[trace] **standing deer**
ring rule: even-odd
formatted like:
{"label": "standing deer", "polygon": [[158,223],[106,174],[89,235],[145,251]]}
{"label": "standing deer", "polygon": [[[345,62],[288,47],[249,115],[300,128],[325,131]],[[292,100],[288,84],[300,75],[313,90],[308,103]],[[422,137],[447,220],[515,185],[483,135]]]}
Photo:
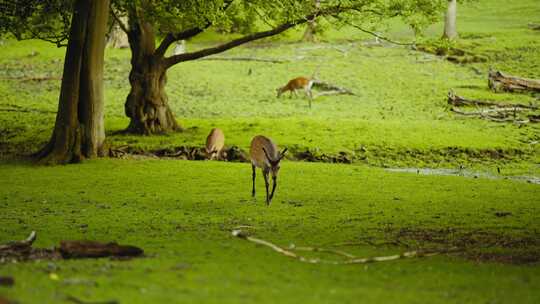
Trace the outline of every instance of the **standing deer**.
{"label": "standing deer", "polygon": [[285,91],[290,91],[290,96],[294,95],[297,96],[296,90],[303,89],[306,95],[309,99],[309,106],[311,109],[311,102],[313,97],[311,89],[315,80],[304,77],[298,77],[291,80],[284,86],[277,89],[277,97],[279,98]]}
{"label": "standing deer", "polygon": [[[278,148],[272,140],[259,134],[252,139],[250,149],[250,155],[252,166],[252,180],[253,184],[252,191],[252,196],[255,197],[255,187],[256,167],[261,168],[265,182],[266,192],[266,203],[269,205],[273,197],[277,184],[277,177],[280,167],[280,162],[288,148],[286,148],[279,154]],[[272,175],[273,183],[271,194],[269,196],[269,185],[268,176],[271,171]]]}
{"label": "standing deer", "polygon": [[205,147],[207,159],[208,158],[211,160],[219,157],[220,153],[223,148],[225,139],[224,134],[222,130],[218,128],[213,128],[208,136],[206,140],[206,147]]}

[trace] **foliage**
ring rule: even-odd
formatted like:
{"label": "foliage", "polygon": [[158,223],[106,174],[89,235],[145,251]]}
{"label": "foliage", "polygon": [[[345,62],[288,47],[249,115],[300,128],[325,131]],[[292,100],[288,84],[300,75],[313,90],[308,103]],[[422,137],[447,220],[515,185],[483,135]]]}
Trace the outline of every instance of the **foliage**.
{"label": "foliage", "polygon": [[0,35],[11,34],[20,40],[25,39],[40,39],[54,43],[58,46],[62,46],[68,38],[73,0],[11,0],[3,3],[0,7]]}

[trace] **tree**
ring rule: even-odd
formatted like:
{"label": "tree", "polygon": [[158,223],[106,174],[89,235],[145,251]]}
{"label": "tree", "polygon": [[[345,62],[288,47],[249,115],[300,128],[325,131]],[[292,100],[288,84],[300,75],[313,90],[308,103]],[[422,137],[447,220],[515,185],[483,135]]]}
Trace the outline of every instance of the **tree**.
{"label": "tree", "polygon": [[[2,32],[9,31],[20,39],[29,38],[40,38],[54,42],[58,45],[62,45],[67,38],[67,46],[58,108],[55,125],[50,141],[36,155],[42,163],[52,164],[77,162],[84,158],[95,157],[103,153],[105,137],[103,117],[103,83],[102,79],[105,39],[109,7],[109,0],[76,0],[73,5],[70,1],[38,1],[20,0],[14,10],[2,17],[6,22]],[[66,16],[66,11],[72,6],[71,22],[57,22],[53,17],[59,15]],[[69,34],[58,30],[61,28],[66,29],[69,25]],[[45,5],[50,10],[44,10],[41,5]],[[47,20],[47,22],[35,23],[39,20]],[[40,26],[33,27],[32,23]]]}
{"label": "tree", "polygon": [[[302,39],[302,41],[307,42],[316,42],[319,40],[318,39],[316,35],[318,31],[318,25],[317,20],[318,19],[314,18],[310,20],[308,20]],[[315,9],[319,9],[320,7],[320,0],[313,0]]]}
{"label": "tree", "polygon": [[451,40],[457,38],[456,20],[457,14],[457,0],[448,0],[446,13],[445,16],[445,20],[443,38]]}
{"label": "tree", "polygon": [[[169,106],[165,90],[167,70],[176,64],[223,52],[246,43],[279,34],[291,28],[308,22],[320,16],[331,18],[340,15],[343,19],[374,22],[398,16],[419,24],[438,15],[444,0],[379,0],[375,1],[357,0],[342,1],[332,0],[321,2],[319,7],[313,5],[313,0],[295,1],[242,1],[243,7],[251,17],[250,11],[256,12],[259,22],[266,25],[266,29],[251,33],[216,46],[176,55],[166,56],[167,49],[177,41],[191,38],[213,27],[222,27],[230,22],[232,17],[228,9],[233,0],[195,1],[181,1],[165,0],[161,1],[143,0],[125,1],[113,0],[113,10],[118,21],[121,14],[129,15],[129,22],[121,27],[127,32],[132,53],[130,79],[131,89],[125,103],[125,113],[131,119],[126,131],[141,134],[153,134],[173,131],[181,129]],[[156,46],[157,35],[162,37]]]}

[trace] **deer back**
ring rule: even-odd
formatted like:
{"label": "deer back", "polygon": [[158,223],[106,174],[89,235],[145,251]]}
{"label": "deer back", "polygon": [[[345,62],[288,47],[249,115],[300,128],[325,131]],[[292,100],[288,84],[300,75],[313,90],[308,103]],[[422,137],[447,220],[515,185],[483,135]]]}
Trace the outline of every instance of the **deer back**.
{"label": "deer back", "polygon": [[225,138],[222,130],[218,128],[213,128],[207,138],[206,143],[206,151],[209,153],[215,152],[218,153],[220,152],[224,145]]}
{"label": "deer back", "polygon": [[[260,168],[271,167],[270,161],[276,161],[279,160],[279,154],[277,145],[269,138],[259,135],[253,138],[251,143],[250,150],[250,155],[252,164]],[[269,160],[265,154],[265,150],[270,159]]]}

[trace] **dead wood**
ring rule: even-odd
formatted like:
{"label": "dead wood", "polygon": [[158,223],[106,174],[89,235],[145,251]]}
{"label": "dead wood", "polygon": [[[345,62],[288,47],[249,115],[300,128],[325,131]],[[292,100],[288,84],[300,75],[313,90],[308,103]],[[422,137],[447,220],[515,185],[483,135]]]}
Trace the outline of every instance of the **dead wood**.
{"label": "dead wood", "polygon": [[453,90],[448,91],[448,104],[456,106],[485,106],[503,108],[514,108],[527,109],[536,110],[540,108],[535,105],[514,104],[506,102],[501,103],[490,101],[467,99],[461,96],[455,94]]}
{"label": "dead wood", "polygon": [[33,231],[26,240],[10,242],[0,246],[0,263],[11,261],[21,261],[41,259],[55,259],[86,258],[115,257],[133,257],[143,255],[143,250],[135,246],[123,245],[119,245],[115,242],[107,243],[102,243],[94,241],[61,241],[59,247],[51,249],[41,248],[33,248],[32,245],[36,238],[36,233]]}
{"label": "dead wood", "polygon": [[[525,124],[531,122],[538,122],[533,120],[528,119],[524,119],[517,116],[515,112],[511,114],[507,111],[500,111],[495,109],[491,109],[478,111],[474,111],[468,112],[462,111],[454,107],[449,110],[459,115],[468,116],[479,117],[488,120],[496,122],[512,122],[521,124]],[[489,114],[493,112],[495,114]]]}
{"label": "dead wood", "polygon": [[36,239],[36,235],[35,231],[32,231],[28,237],[24,240],[16,241],[12,241],[0,246],[0,255],[4,254],[2,253],[7,253],[11,251],[26,251],[30,249],[33,243]]}
{"label": "dead wood", "polygon": [[316,94],[318,95],[316,96],[327,95],[337,94],[356,95],[350,89],[326,82],[319,80],[314,80],[313,83],[313,87],[324,91],[329,91],[332,93],[327,93],[325,92]]}
{"label": "dead wood", "polygon": [[[417,257],[427,257],[445,253],[458,252],[458,248],[454,248],[438,251],[409,251],[394,255],[386,256],[359,258],[349,253],[337,250],[312,247],[297,247],[293,246],[288,249],[285,249],[268,241],[249,236],[249,235],[241,230],[233,230],[232,235],[250,242],[268,247],[275,251],[288,257],[293,258],[301,262],[313,264],[327,264],[336,265],[359,264],[363,264],[376,262],[380,262]],[[296,254],[293,250],[297,250],[327,252],[344,257],[346,258],[342,260],[327,260],[316,258],[309,258]]]}
{"label": "dead wood", "polygon": [[119,257],[128,257],[139,256],[143,254],[143,250],[135,246],[123,245],[119,245],[115,242],[106,243],[102,243],[95,241],[61,241],[58,249],[64,259],[80,258],[94,258],[114,256]]}
{"label": "dead wood", "polygon": [[525,92],[523,91],[540,92],[540,80],[523,78],[515,76],[507,75],[499,71],[490,70],[488,73],[488,84],[490,88],[494,91]]}

